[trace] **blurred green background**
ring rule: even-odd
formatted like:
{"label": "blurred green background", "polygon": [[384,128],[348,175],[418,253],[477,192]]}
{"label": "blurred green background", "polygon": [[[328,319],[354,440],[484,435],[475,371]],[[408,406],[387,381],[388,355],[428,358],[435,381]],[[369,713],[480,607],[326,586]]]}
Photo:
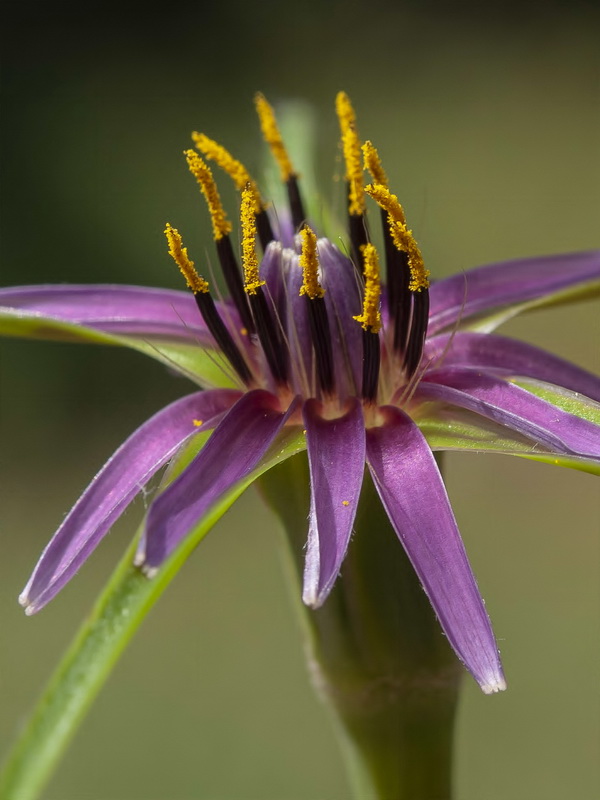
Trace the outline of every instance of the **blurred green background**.
{"label": "blurred green background", "polygon": [[[313,104],[319,125],[318,165],[321,190],[327,202],[339,191],[333,176],[339,171],[334,95],[343,87],[355,102],[362,135],[376,142],[434,276],[505,258],[597,247],[600,204],[598,12],[586,2],[501,4],[353,0],[283,5],[267,0],[261,4],[197,2],[157,6],[120,3],[9,2],[3,10],[2,163],[2,284],[74,281],[139,283],[179,288],[181,283],[166,254],[162,230],[167,219],[183,231],[194,258],[212,254],[208,219],[181,155],[192,130],[203,130],[229,147],[256,172],[262,155],[251,97],[259,89],[273,102],[299,97]],[[280,561],[280,537],[274,520],[252,492],[243,497],[196,553],[140,630],[96,703],[44,797],[50,800],[345,800],[350,796],[328,718],[308,686],[299,631]],[[458,720],[456,800],[593,800],[600,793],[600,574],[598,489],[593,477],[506,457],[451,456],[446,470],[451,499],[499,638],[510,691],[489,699],[467,678]],[[68,588],[37,617],[26,619],[15,600],[45,542],[92,475],[131,430],[162,405],[189,390],[188,384],[136,353],[63,344],[4,341],[1,345],[2,413],[0,583],[0,752],[4,750],[123,550],[143,511],[143,501],[130,511]],[[598,305],[585,304],[520,319],[504,329],[598,370]]]}

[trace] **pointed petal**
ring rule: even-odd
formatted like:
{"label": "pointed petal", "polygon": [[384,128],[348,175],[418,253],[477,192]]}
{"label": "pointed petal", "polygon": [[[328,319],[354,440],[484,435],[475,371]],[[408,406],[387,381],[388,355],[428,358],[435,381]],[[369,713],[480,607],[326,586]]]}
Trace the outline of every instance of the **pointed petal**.
{"label": "pointed petal", "polygon": [[[44,551],[19,600],[29,614],[39,610],[69,581],[130,503],[155,473],[168,461],[187,438],[203,429],[210,428],[239,397],[239,392],[228,390],[217,390],[210,392],[199,392],[178,400],[156,414],[133,433],[120,447],[98,473],[67,516]],[[198,421],[204,421],[203,426],[198,426]]]}
{"label": "pointed petal", "polygon": [[409,417],[397,408],[386,406],[381,409],[383,425],[367,430],[367,461],[378,492],[392,524],[426,592],[452,647],[486,693],[504,690],[505,683],[494,634],[467,557],[437,464],[422,434]]}
{"label": "pointed petal", "polygon": [[479,371],[459,368],[429,371],[419,386],[415,395],[418,399],[434,399],[474,411],[512,429],[558,453],[567,453],[596,458],[600,458],[600,426],[594,422],[574,415],[557,406],[546,401],[512,383]]}
{"label": "pointed petal", "polygon": [[[0,290],[0,334],[14,336],[118,345],[133,348],[159,361],[204,387],[228,388],[237,386],[239,382],[225,358],[220,352],[205,325],[190,293],[130,286],[49,286],[14,287]],[[224,322],[231,327],[238,325],[236,313],[226,302],[219,305]]]}
{"label": "pointed petal", "polygon": [[279,402],[275,396],[263,390],[254,390],[242,396],[220,423],[204,447],[187,468],[153,501],[148,514],[143,552],[139,551],[135,562],[143,564],[148,573],[159,566],[200,519],[209,512],[212,505],[236,483],[252,472],[268,450],[295,408],[295,401],[284,414],[279,409]]}
{"label": "pointed petal", "polygon": [[16,317],[40,318],[40,329],[44,318],[59,320],[109,333],[147,338],[164,337],[211,345],[212,341],[190,293],[170,290],[122,285],[43,285],[34,286],[11,287],[0,290],[0,307],[5,314],[11,313]]}
{"label": "pointed petal", "polygon": [[459,332],[454,335],[446,334],[437,336],[427,342],[424,358],[431,363],[433,368],[439,367],[451,367],[480,368],[488,372],[496,372],[504,375],[529,377],[549,383],[555,384],[585,395],[600,402],[600,378],[585,370],[540,348],[520,341],[497,335],[466,332]]}
{"label": "pointed petal", "polygon": [[543,300],[550,302],[555,294],[557,298],[564,293],[584,296],[598,290],[600,279],[600,250],[558,255],[502,262],[470,270],[436,282],[430,288],[430,312],[429,333],[433,334],[446,328],[454,328],[456,324],[476,315],[491,314],[493,310],[508,306],[534,301],[538,304]]}
{"label": "pointed petal", "polygon": [[304,407],[304,422],[306,430],[311,482],[311,502],[309,530],[304,577],[303,601],[314,609],[322,605],[333,586],[346,553],[357,509],[363,477],[365,461],[365,429],[361,404],[354,398],[350,403],[350,409],[342,416],[333,420],[322,417],[320,404],[314,400],[308,400]]}

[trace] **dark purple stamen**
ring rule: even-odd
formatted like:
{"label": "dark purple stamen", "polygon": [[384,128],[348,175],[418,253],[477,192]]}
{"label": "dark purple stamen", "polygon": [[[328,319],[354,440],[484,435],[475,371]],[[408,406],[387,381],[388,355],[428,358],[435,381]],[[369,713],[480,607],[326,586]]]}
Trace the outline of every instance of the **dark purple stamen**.
{"label": "dark purple stamen", "polygon": [[255,216],[258,236],[263,252],[265,251],[269,243],[275,239],[268,215],[265,209],[261,209]]}
{"label": "dark purple stamen", "polygon": [[363,364],[362,387],[362,395],[365,400],[372,402],[376,400],[380,365],[380,346],[379,335],[371,330],[363,330]]}
{"label": "dark purple stamen", "polygon": [[216,240],[216,247],[220,265],[231,297],[240,316],[243,325],[247,330],[249,334],[254,333],[255,329],[243,283],[239,266],[233,250],[229,235],[225,235]]}
{"label": "dark purple stamen", "polygon": [[308,314],[311,338],[314,350],[318,382],[322,392],[327,395],[332,394],[334,387],[334,374],[332,348],[326,307],[324,298],[320,297],[311,298],[306,295],[306,301],[308,305]]}
{"label": "dark purple stamen", "polygon": [[216,342],[244,384],[248,386],[252,383],[252,375],[242,354],[221,317],[209,292],[194,292],[194,297],[203,319]]}
{"label": "dark purple stamen", "polygon": [[421,289],[420,291],[412,292],[412,315],[405,356],[404,361],[404,368],[409,377],[414,374],[421,360],[428,325],[429,307],[429,293],[427,289]]}
{"label": "dark purple stamen", "polygon": [[291,174],[285,182],[292,221],[295,231],[298,231],[306,221],[306,216],[303,203],[299,189],[297,175]]}
{"label": "dark purple stamen", "polygon": [[278,322],[274,320],[273,315],[261,286],[258,286],[254,294],[247,294],[250,303],[258,337],[274,380],[279,385],[286,385],[288,377],[288,354]]}

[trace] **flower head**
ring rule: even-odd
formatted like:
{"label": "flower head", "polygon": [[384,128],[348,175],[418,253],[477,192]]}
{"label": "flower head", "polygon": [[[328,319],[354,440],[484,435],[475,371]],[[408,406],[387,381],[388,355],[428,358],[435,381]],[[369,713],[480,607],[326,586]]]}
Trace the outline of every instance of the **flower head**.
{"label": "flower head", "polygon": [[[375,146],[359,138],[355,110],[344,92],[336,100],[345,168],[348,235],[341,249],[316,228],[306,212],[300,179],[280,132],[273,109],[261,94],[255,99],[260,126],[287,193],[287,209],[270,207],[245,167],[222,146],[201,132],[192,134],[197,150],[185,151],[186,162],[205,199],[212,224],[215,247],[230,299],[221,301],[191,259],[176,227],[166,225],[168,252],[184,276],[190,293],[117,286],[17,287],[0,291],[1,331],[26,335],[65,331],[82,339],[126,344],[163,361],[204,387],[163,409],[133,433],[95,477],[49,543],[20,599],[29,614],[41,608],[67,583],[122,512],[156,472],[173,459],[174,468],[149,509],[136,561],[150,577],[201,519],[209,517],[218,501],[237,492],[280,459],[306,448],[310,467],[311,495],[303,599],[313,609],[324,603],[343,567],[367,466],[385,509],[454,650],[487,694],[505,688],[497,645],[432,451],[444,449],[501,452],[597,471],[600,454],[600,380],[580,368],[532,346],[492,334],[496,325],[520,311],[590,292],[600,284],[600,253],[592,252],[495,264],[430,284],[429,272],[400,202],[392,192]],[[240,191],[240,255],[232,239],[234,227],[223,206],[209,160],[227,173]],[[381,253],[374,242],[372,214],[381,219]]]}

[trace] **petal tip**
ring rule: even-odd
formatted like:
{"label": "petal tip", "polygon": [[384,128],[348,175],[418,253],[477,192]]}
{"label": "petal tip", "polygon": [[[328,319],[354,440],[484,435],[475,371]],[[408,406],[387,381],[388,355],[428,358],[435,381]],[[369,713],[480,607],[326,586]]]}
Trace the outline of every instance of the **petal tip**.
{"label": "petal tip", "polygon": [[499,676],[492,681],[485,683],[481,683],[480,686],[484,694],[489,695],[500,692],[506,690],[507,686],[506,682],[503,676]]}

